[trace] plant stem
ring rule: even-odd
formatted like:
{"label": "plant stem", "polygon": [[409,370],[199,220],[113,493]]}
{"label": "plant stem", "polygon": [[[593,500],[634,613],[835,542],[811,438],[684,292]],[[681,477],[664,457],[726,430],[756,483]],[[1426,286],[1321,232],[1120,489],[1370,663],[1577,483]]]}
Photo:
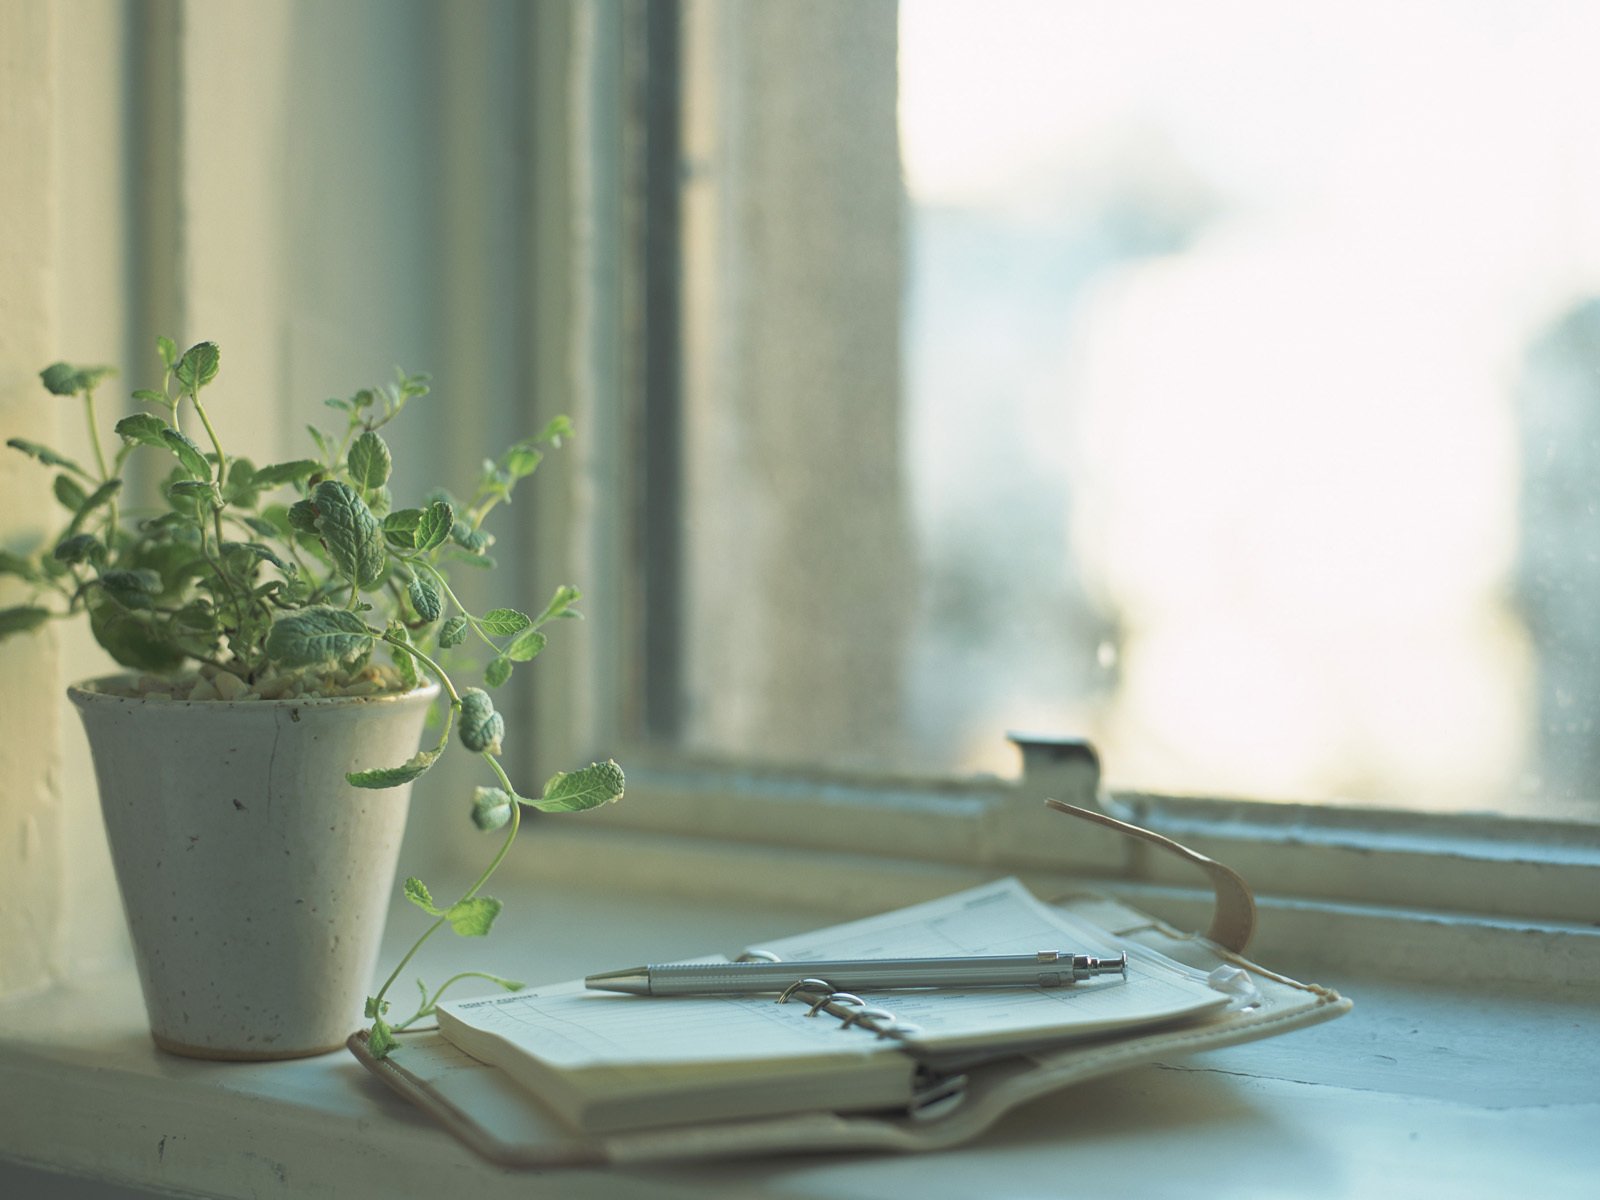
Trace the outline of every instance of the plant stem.
{"label": "plant stem", "polygon": [[459,611],[475,634],[498,655],[501,653],[500,647],[482,630],[477,620],[455,594],[442,573],[430,563],[418,558],[411,560],[413,565],[422,567],[436,580],[448,599]]}
{"label": "plant stem", "polygon": [[[460,904],[475,897],[503,861],[515,839],[520,825],[520,800],[502,768],[488,751],[480,752],[513,799],[508,831],[497,854],[473,884],[455,904]],[[422,946],[448,919],[442,912],[410,948],[380,988],[374,998],[381,1013],[381,1005],[386,993]]]}
{"label": "plant stem", "polygon": [[[217,457],[215,485],[219,494],[226,481],[227,460],[216,431],[198,397],[199,389],[197,385],[188,395],[211,441]],[[216,537],[220,548],[223,539],[222,517],[220,508],[213,508],[213,514]]]}
{"label": "plant stem", "polygon": [[453,705],[460,706],[461,698],[443,668],[434,660],[415,646],[385,634],[381,635],[380,640],[403,651],[422,663],[437,677],[451,699]]}
{"label": "plant stem", "polygon": [[[99,483],[103,485],[111,479],[105,458],[99,433],[92,387],[84,390],[85,415],[92,447],[100,476]],[[118,506],[115,496],[108,502],[106,540],[107,551],[114,553],[118,521]]]}

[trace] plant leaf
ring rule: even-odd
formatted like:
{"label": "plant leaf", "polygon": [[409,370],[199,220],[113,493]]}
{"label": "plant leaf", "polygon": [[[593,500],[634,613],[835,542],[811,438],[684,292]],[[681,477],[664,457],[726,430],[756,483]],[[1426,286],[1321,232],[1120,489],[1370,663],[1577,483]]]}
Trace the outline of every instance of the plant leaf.
{"label": "plant leaf", "polygon": [[123,481],[119,478],[112,478],[103,483],[84,499],[69,527],[68,533],[76,533],[81,527],[86,518],[96,509],[108,503],[121,489]]}
{"label": "plant leaf", "polygon": [[484,936],[488,934],[493,923],[504,907],[499,900],[482,896],[460,901],[452,905],[444,914],[456,933],[463,936]]}
{"label": "plant leaf", "polygon": [[168,428],[167,424],[156,416],[146,413],[136,413],[120,419],[114,427],[114,431],[127,445],[142,444],[165,449],[167,445],[161,436],[161,431]]}
{"label": "plant leaf", "polygon": [[162,360],[165,367],[170,371],[174,367],[177,357],[176,343],[169,337],[163,335],[157,337],[156,341],[158,353]]}
{"label": "plant leaf", "polygon": [[446,621],[441,628],[439,636],[439,645],[443,648],[449,648],[458,645],[465,640],[468,629],[468,624],[464,617],[456,616]]}
{"label": "plant leaf", "polygon": [[71,564],[87,561],[103,561],[105,556],[104,548],[94,535],[80,533],[65,538],[56,545],[53,552],[54,561]]}
{"label": "plant leaf", "polygon": [[417,877],[409,877],[404,881],[403,892],[406,899],[431,915],[439,915],[440,911],[435,905],[428,889],[424,883]]}
{"label": "plant leaf", "polygon": [[55,477],[52,489],[57,500],[72,513],[76,514],[85,506],[88,496],[83,487],[68,474],[62,474]]}
{"label": "plant leaf", "polygon": [[420,553],[435,549],[449,539],[455,523],[454,510],[448,501],[434,500],[419,521],[414,536],[416,548]]}
{"label": "plant leaf", "polygon": [[476,688],[467,688],[461,694],[461,708],[460,736],[463,744],[471,751],[499,754],[504,733],[504,719],[495,709],[492,700],[486,692]]}
{"label": "plant leaf", "polygon": [[514,609],[506,608],[495,608],[479,619],[479,624],[486,632],[494,636],[509,636],[517,634],[533,626],[533,620],[526,614]]}
{"label": "plant leaf", "polygon": [[513,662],[524,662],[532,660],[540,653],[547,643],[547,636],[536,629],[529,628],[519,635],[506,647],[505,656]]}
{"label": "plant leaf", "polygon": [[74,461],[43,445],[26,439],[14,437],[7,440],[7,446],[18,450],[34,458],[47,466],[59,467],[73,472],[86,479],[92,479],[88,472]]}
{"label": "plant leaf", "polygon": [[440,750],[421,750],[403,764],[390,768],[377,768],[346,774],[347,782],[356,787],[376,790],[397,787],[415,780],[429,769],[440,757]]}
{"label": "plant leaf", "polygon": [[425,622],[431,623],[439,618],[443,612],[442,601],[439,592],[432,582],[418,574],[409,584],[408,595],[419,617]]}
{"label": "plant leaf", "polygon": [[580,600],[582,595],[578,588],[570,585],[562,585],[557,588],[550,601],[534,623],[541,626],[548,621],[567,615],[571,605]]}
{"label": "plant leaf", "polygon": [[211,465],[197,444],[181,431],[170,426],[163,426],[159,435],[164,443],[177,457],[191,478],[208,481],[212,479]]}
{"label": "plant leaf", "polygon": [[313,460],[301,459],[264,466],[255,473],[253,484],[256,488],[264,490],[290,483],[302,481],[322,469],[321,464]]}
{"label": "plant leaf", "polygon": [[98,642],[118,663],[134,669],[162,673],[175,670],[183,664],[187,657],[176,643],[104,589],[93,589],[87,599],[91,631]]}
{"label": "plant leaf", "polygon": [[360,587],[370,587],[382,582],[387,572],[387,553],[379,522],[357,493],[345,484],[335,480],[325,480],[315,488],[316,527],[340,571]]}
{"label": "plant leaf", "polygon": [[30,560],[22,556],[6,550],[0,550],[0,575],[12,575],[31,581],[37,581],[39,577],[38,571]]}
{"label": "plant leaf", "polygon": [[220,352],[216,343],[208,341],[191,346],[173,368],[173,373],[182,387],[191,395],[211,382],[217,375],[220,363]]}
{"label": "plant leaf", "polygon": [[312,606],[279,618],[274,624],[266,640],[265,649],[270,659],[285,667],[296,668],[328,663],[353,661],[370,648],[375,637],[359,614],[348,610],[322,606]]}
{"label": "plant leaf", "polygon": [[374,1018],[372,1027],[368,1033],[368,1049],[374,1058],[381,1060],[387,1057],[397,1044],[391,1028],[382,1018]]}
{"label": "plant leaf", "polygon": [[471,817],[474,824],[481,831],[492,831],[502,827],[511,820],[512,806],[517,800],[509,793],[499,788],[479,786],[475,789]]}
{"label": "plant leaf", "polygon": [[363,491],[379,488],[388,480],[392,467],[392,458],[390,450],[380,435],[369,429],[358,437],[348,450],[347,465],[351,478]]}
{"label": "plant leaf", "polygon": [[485,672],[485,680],[489,686],[498,688],[504,685],[510,678],[514,669],[512,660],[506,656],[502,655],[491,661]]}
{"label": "plant leaf", "polygon": [[49,610],[35,606],[16,606],[0,610],[0,637],[31,631],[43,625],[51,615]]}
{"label": "plant leaf", "polygon": [[540,798],[531,802],[536,809],[549,812],[573,812],[582,811],[621,800],[624,794],[625,780],[623,772],[615,761],[610,760],[570,773],[559,773],[548,781]]}

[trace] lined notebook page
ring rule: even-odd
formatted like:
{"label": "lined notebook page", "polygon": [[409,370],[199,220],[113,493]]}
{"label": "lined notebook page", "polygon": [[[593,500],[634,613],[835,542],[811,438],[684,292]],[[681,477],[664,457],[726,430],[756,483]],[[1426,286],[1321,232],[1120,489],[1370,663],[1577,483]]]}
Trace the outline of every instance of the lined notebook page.
{"label": "lined notebook page", "polygon": [[[922,1028],[912,1047],[943,1053],[1025,1045],[1048,1039],[1081,1037],[1177,1019],[1228,1003],[1199,973],[1042,905],[1013,878],[928,903],[760,945],[801,969],[807,959],[976,954],[1014,954],[1051,950],[1105,954],[1128,950],[1128,978],[1104,977],[1067,987],[861,992],[863,998]],[[586,991],[576,983],[477,1000],[442,1003],[441,1030],[451,1037],[455,1022],[496,1035],[559,1070],[606,1065],[712,1064],[882,1055],[893,1045],[824,1015],[808,1019],[803,1003],[775,1004],[772,996],[648,998]]]}

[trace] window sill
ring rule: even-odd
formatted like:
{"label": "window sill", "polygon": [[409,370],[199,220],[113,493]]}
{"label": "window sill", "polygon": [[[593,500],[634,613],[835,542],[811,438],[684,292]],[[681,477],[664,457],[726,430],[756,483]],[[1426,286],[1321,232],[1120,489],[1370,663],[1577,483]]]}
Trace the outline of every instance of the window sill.
{"label": "window sill", "polygon": [[[135,977],[130,970],[0,1005],[0,1158],[129,1187],[221,1196],[318,1195],[641,1196],[841,1197],[871,1195],[1055,1195],[1070,1175],[1074,1190],[1190,1195],[1198,1182],[1236,1192],[1252,1179],[1268,1193],[1482,1195],[1580,1192],[1600,1165],[1591,1132],[1600,1115],[1592,1081],[1600,1072],[1600,1044],[1580,1035],[1594,1023],[1593,990],[1541,988],[1537,979],[1485,989],[1404,983],[1373,969],[1330,975],[1262,953],[1269,963],[1334,985],[1356,998],[1356,1010],[1341,1020],[1275,1039],[1139,1070],[1044,1098],[968,1147],[935,1156],[786,1159],[747,1164],[516,1173],[489,1166],[388,1092],[344,1053],[280,1064],[205,1065],[160,1054],[147,1041]],[[507,896],[509,911],[490,942],[430,942],[417,969],[431,979],[458,968],[517,969],[528,979],[569,977],[601,965],[730,948],[867,910],[873,896],[813,893],[732,903],[644,889],[604,888],[548,879]],[[1389,930],[1388,940],[1425,954],[1436,926]],[[414,932],[413,912],[396,909],[386,958],[390,961]],[[536,860],[550,867],[567,851],[542,831]],[[1213,1178],[1218,1161],[1250,1164],[1238,1177]]]}

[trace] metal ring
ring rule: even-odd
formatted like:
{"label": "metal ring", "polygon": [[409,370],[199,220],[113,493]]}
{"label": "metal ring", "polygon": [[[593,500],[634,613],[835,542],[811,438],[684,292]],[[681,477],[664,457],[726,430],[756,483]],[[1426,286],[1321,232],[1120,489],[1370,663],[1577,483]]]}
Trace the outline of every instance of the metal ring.
{"label": "metal ring", "polygon": [[[847,1027],[853,1023],[872,1021],[880,1021],[891,1024],[895,1022],[894,1014],[886,1010],[868,1005],[863,1005],[859,1007],[852,1006],[850,1012],[841,1017],[841,1027]],[[868,1025],[869,1030],[877,1027]]]}
{"label": "metal ring", "polygon": [[[826,981],[814,978],[803,978],[786,987],[778,996],[777,1003],[782,1004],[787,1002],[792,997],[803,990],[808,992],[819,990],[831,995],[833,989]],[[805,999],[810,1000],[809,995]]]}

